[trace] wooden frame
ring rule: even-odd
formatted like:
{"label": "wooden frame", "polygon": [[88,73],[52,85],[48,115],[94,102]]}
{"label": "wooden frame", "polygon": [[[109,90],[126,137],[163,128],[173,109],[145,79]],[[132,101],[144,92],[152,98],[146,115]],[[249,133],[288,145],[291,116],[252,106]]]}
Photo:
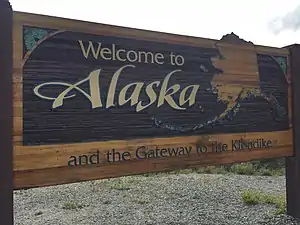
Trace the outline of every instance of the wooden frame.
{"label": "wooden frame", "polygon": [[8,1],[0,1],[0,19],[1,23],[0,25],[2,33],[0,37],[0,75],[0,91],[1,93],[0,98],[3,105],[1,110],[0,127],[1,156],[0,171],[0,209],[1,224],[13,224],[14,220],[13,219],[13,157],[12,134],[12,122],[13,124],[12,113],[13,108],[12,105],[12,55],[13,54],[12,47],[12,22],[13,18],[12,7]]}
{"label": "wooden frame", "polygon": [[[52,185],[96,179],[121,176],[151,172],[166,171],[181,168],[188,168],[198,166],[239,162],[274,157],[293,156],[292,123],[287,131],[239,133],[232,134],[198,135],[154,138],[143,138],[128,140],[119,140],[79,143],[39,145],[35,146],[22,146],[22,68],[24,61],[22,54],[22,26],[44,27],[54,29],[88,33],[99,35],[108,35],[162,42],[215,48],[216,40],[182,36],[106,25],[31,14],[14,12],[13,35],[13,50],[14,54],[13,61],[14,125],[13,133],[14,153],[14,179],[15,189]],[[127,151],[133,156],[137,146],[146,146],[154,149],[157,145],[161,148],[170,146],[179,147],[184,144],[196,148],[200,143],[210,147],[214,141],[230,144],[230,140],[237,140],[241,138],[248,139],[258,139],[263,138],[277,143],[270,149],[257,149],[249,151],[229,151],[217,153],[207,152],[204,157],[194,153],[189,156],[160,158],[145,160],[134,160],[110,163],[103,161],[97,165],[88,165],[77,167],[68,167],[68,157],[72,155],[78,155],[91,154],[98,150],[102,154],[111,149],[122,149],[122,152]],[[289,50],[261,46],[254,46],[246,44],[240,44],[236,41],[225,40],[218,45],[226,49],[233,49],[237,52],[257,51],[257,53],[279,55],[289,57]],[[289,117],[291,120],[291,90],[289,86]],[[290,78],[290,72],[288,68],[288,75]]]}

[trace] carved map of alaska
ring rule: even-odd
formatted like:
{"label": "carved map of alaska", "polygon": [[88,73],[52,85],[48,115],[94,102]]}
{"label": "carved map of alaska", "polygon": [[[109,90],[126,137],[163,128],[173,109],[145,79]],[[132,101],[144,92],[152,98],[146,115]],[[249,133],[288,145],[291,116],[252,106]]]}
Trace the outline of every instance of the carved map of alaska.
{"label": "carved map of alaska", "polygon": [[[217,100],[226,106],[225,110],[220,115],[214,115],[211,119],[204,121],[199,118],[199,123],[196,123],[188,127],[180,127],[175,124],[165,123],[161,120],[155,120],[155,124],[159,127],[175,131],[188,132],[204,129],[205,127],[222,123],[226,120],[231,120],[239,112],[241,101],[249,99],[261,98],[268,103],[273,114],[274,120],[282,118],[287,115],[287,108],[281,105],[273,94],[276,89],[275,84],[271,84],[273,89],[271,92],[262,89],[261,87],[264,81],[260,79],[259,58],[253,43],[242,40],[237,36],[230,34],[236,39],[238,39],[240,45],[230,45],[226,39],[228,35],[223,37],[220,41],[216,42],[215,46],[221,55],[211,57],[211,61],[214,67],[218,69],[221,72],[215,74],[210,83],[212,87],[208,90],[217,96]],[[267,56],[276,63],[279,68],[281,66],[275,57]],[[283,83],[287,84],[288,80],[285,80],[285,71],[282,71],[282,79]],[[270,71],[270,76],[272,76],[272,71]]]}

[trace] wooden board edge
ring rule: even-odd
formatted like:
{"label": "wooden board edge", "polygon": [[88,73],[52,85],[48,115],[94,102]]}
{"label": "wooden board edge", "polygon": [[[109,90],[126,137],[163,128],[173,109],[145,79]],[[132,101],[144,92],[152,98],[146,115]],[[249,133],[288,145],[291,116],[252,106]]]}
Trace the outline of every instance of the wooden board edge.
{"label": "wooden board edge", "polygon": [[[166,163],[159,163],[157,160],[153,161],[148,160],[144,161],[136,161],[129,163],[124,168],[124,162],[115,163],[103,166],[86,166],[74,168],[66,167],[61,167],[52,169],[50,168],[46,169],[22,171],[14,171],[14,190],[26,188],[41,187],[65,184],[111,178],[132,175],[136,175],[153,172],[164,172],[171,171],[175,169],[181,169],[196,168],[201,166],[227,164],[239,162],[245,162],[270,158],[265,150],[264,152],[258,150],[256,151],[252,151],[249,155],[249,152],[243,152],[225,153],[226,157],[222,156],[222,152],[215,157],[205,161],[201,165],[195,164],[186,164],[175,162],[171,165],[167,166]],[[291,154],[288,148],[285,152],[280,150],[274,152],[273,157],[282,157],[291,155]]]}
{"label": "wooden board edge", "polygon": [[[133,156],[138,147],[147,146],[148,149],[155,148],[153,149],[160,148],[158,149],[176,147],[188,146],[193,148],[193,152],[197,145],[206,145],[210,149],[207,151],[211,151],[211,146],[213,142],[227,143],[230,150],[230,144],[231,140],[238,140],[242,139],[246,140],[255,140],[259,139],[272,140],[275,144],[275,146],[267,149],[269,155],[271,158],[273,151],[272,149],[281,148],[292,144],[292,132],[291,129],[287,131],[246,133],[224,134],[200,136],[176,137],[172,137],[144,139],[125,140],[119,141],[97,142],[70,144],[40,146],[14,147],[14,171],[32,169],[41,169],[59,167],[64,165],[68,165],[68,162],[71,156],[78,157],[82,155],[89,155],[98,152],[101,156],[101,165],[103,161],[102,159],[107,151],[112,151],[113,148],[118,152],[130,152],[131,156]],[[290,153],[292,153],[292,146],[290,149]],[[280,143],[276,143],[277,139]]]}
{"label": "wooden board edge", "polygon": [[[71,19],[46,15],[29,13],[14,11],[14,22],[24,25],[33,26],[63,30],[75,31],[99,35],[110,35],[126,37],[130,38],[134,38],[142,40],[147,40],[165,42],[169,42],[181,44],[186,44],[194,46],[206,46],[213,47],[215,43],[221,40],[186,35],[157,31],[122,26],[93,22],[81,20]],[[288,49],[259,45],[255,45],[257,51],[261,52],[278,54],[281,55],[288,55],[289,53]],[[253,44],[239,44],[229,43],[225,41],[221,45],[232,48],[239,48],[245,50],[252,50]]]}

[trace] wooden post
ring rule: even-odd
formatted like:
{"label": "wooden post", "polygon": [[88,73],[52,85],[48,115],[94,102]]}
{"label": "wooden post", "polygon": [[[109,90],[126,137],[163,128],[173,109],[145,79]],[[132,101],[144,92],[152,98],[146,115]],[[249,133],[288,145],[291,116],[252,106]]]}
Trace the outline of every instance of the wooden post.
{"label": "wooden post", "polygon": [[0,223],[4,225],[13,225],[13,158],[12,153],[13,149],[12,144],[12,77],[12,64],[13,60],[12,49],[12,32],[13,12],[9,0],[0,0],[0,29],[1,33],[0,38],[0,99],[1,106],[0,121],[0,143],[1,147],[0,149],[1,153],[0,172],[0,216],[1,220]]}
{"label": "wooden post", "polygon": [[293,137],[294,153],[294,157],[286,157],[286,183],[287,205],[287,214],[300,219],[300,103],[300,87],[299,89],[300,81],[300,45],[292,45],[287,47],[290,51],[291,68],[292,80],[292,105],[293,109],[292,114]]}

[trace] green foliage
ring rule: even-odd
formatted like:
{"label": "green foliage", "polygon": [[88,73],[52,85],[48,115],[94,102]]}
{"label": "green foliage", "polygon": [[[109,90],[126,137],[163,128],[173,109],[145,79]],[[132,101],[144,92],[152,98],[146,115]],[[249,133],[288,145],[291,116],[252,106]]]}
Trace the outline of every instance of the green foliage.
{"label": "green foliage", "polygon": [[230,169],[229,171],[235,173],[243,175],[252,175],[256,173],[257,172],[255,166],[251,163],[241,163],[239,164],[233,164]]}
{"label": "green foliage", "polygon": [[139,184],[140,180],[138,177],[139,176],[127,176],[129,177],[124,176],[126,177],[114,178],[103,180],[97,184],[95,185],[99,186],[103,185],[107,187],[108,188],[121,191],[129,190],[133,187],[131,186],[135,186]]}
{"label": "green foliage", "polygon": [[234,174],[247,175],[270,176],[281,176],[285,175],[285,163],[284,158],[277,158],[273,159],[268,159],[257,161],[245,162],[225,165],[215,166],[208,166],[196,168],[180,169],[169,172],[147,173],[143,175],[147,177],[151,176],[155,176],[163,174],[184,174],[197,173],[204,174],[202,173],[209,174],[225,174],[230,173]]}
{"label": "green foliage", "polygon": [[245,204],[252,205],[260,204],[261,202],[261,194],[255,191],[249,190],[242,192],[242,199]]}
{"label": "green foliage", "polygon": [[128,190],[130,189],[130,185],[127,184],[129,183],[123,182],[120,180],[115,180],[115,181],[110,183],[109,185],[111,189],[120,190]]}
{"label": "green foliage", "polygon": [[274,205],[276,208],[275,214],[277,214],[277,215],[286,213],[286,199],[285,195],[280,195],[264,193],[254,190],[245,190],[247,191],[243,191],[241,195],[243,202],[248,205],[267,204]]}

